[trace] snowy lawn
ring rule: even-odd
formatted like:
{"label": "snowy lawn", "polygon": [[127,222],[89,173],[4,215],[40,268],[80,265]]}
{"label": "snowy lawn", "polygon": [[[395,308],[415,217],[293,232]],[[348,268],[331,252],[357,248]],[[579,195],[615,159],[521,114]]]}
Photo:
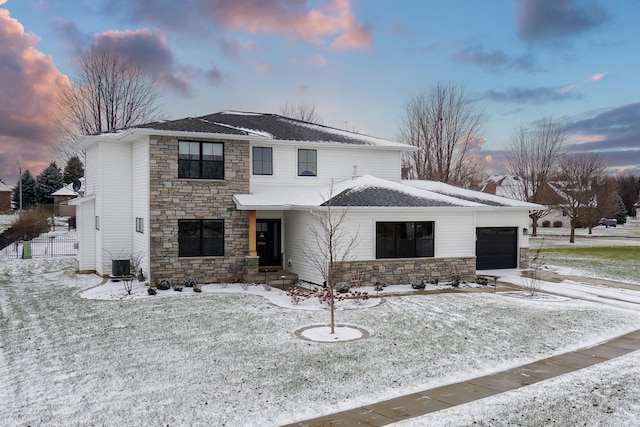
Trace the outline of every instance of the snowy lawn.
{"label": "snowy lawn", "polygon": [[162,297],[102,300],[79,298],[78,293],[101,282],[96,276],[73,274],[72,259],[0,261],[0,418],[4,425],[277,425],[337,411],[431,387],[475,377],[575,349],[640,327],[640,313],[579,300],[535,301],[489,293],[388,296],[379,304],[365,308],[337,310],[337,322],[365,328],[372,334],[369,338],[341,343],[319,343],[298,338],[293,332],[306,326],[327,323],[328,311],[284,308],[263,297],[282,292],[253,286],[245,291],[240,285],[205,285],[202,293],[165,291]]}

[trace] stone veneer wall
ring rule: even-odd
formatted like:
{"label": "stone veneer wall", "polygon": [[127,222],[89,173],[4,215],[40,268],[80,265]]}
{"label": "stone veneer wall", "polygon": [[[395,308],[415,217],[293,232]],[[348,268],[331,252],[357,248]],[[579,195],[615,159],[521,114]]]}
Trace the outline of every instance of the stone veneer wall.
{"label": "stone veneer wall", "polygon": [[519,268],[521,269],[525,269],[529,268],[529,248],[525,247],[521,247],[520,249],[519,247]]}
{"label": "stone veneer wall", "polygon": [[[150,279],[169,278],[176,282],[180,282],[187,276],[196,275],[205,282],[230,282],[244,279],[246,272],[245,257],[248,253],[248,240],[249,220],[248,211],[238,211],[231,195],[249,192],[249,143],[245,141],[224,141],[224,159],[225,165],[224,180],[178,179],[178,139],[173,137],[150,136],[150,172]],[[178,257],[178,219],[223,219],[225,230],[224,242],[225,246],[225,255],[221,257]],[[189,141],[211,141],[190,137]]]}
{"label": "stone veneer wall", "polygon": [[369,284],[380,282],[391,285],[433,280],[446,281],[451,280],[453,270],[459,269],[461,280],[474,280],[476,276],[476,257],[463,257],[461,258],[422,258],[380,259],[365,261],[349,261],[343,262],[340,268],[344,270],[341,281],[350,281],[349,273],[364,272],[363,282]]}

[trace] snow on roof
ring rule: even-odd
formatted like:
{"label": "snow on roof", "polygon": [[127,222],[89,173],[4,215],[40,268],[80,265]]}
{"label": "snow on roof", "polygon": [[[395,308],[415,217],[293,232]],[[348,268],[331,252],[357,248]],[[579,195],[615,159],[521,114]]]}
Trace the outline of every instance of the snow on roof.
{"label": "snow on roof", "polygon": [[254,193],[233,195],[238,209],[294,209],[325,206],[329,203],[333,206],[372,207],[463,207],[473,208],[502,206],[532,209],[540,208],[539,205],[507,199],[440,183],[427,181],[415,181],[411,183],[404,181],[400,183],[386,180],[368,175],[349,179],[329,185],[318,187],[304,187],[296,186],[280,187],[266,186],[255,189]]}
{"label": "snow on roof", "polygon": [[0,180],[0,192],[10,192],[12,191],[5,183]]}
{"label": "snow on roof", "polygon": [[408,185],[443,194],[449,195],[453,197],[460,198],[486,205],[495,206],[527,207],[531,209],[545,209],[540,205],[522,201],[511,198],[463,188],[440,182],[423,180],[403,180],[402,183]]}
{"label": "snow on roof", "polygon": [[[73,182],[64,186],[58,190],[52,193],[51,196],[78,196],[77,192],[73,190]],[[80,191],[84,191],[84,179],[83,177],[79,178],[81,185]]]}

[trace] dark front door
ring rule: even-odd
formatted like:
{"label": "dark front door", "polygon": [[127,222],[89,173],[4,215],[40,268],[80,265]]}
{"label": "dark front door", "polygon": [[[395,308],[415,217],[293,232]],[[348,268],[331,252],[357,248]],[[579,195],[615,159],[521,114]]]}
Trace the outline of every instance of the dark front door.
{"label": "dark front door", "polygon": [[513,227],[480,227],[476,229],[476,267],[478,270],[495,269],[508,269],[517,267],[518,249],[517,232],[517,228]]}
{"label": "dark front door", "polygon": [[281,244],[280,240],[281,236],[281,219],[256,219],[256,247],[259,258],[259,266],[276,266],[280,267],[282,265],[281,254]]}

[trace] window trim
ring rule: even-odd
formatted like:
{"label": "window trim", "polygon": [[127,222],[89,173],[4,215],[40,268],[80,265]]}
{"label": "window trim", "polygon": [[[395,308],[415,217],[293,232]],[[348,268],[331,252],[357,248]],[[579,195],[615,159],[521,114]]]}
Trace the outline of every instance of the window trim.
{"label": "window trim", "polygon": [[[188,140],[178,140],[178,179],[194,179],[217,180],[225,180],[225,143],[221,141],[206,141]],[[197,159],[180,159],[180,147],[181,143],[193,143],[198,144],[199,150]],[[222,147],[222,160],[203,160],[203,150],[204,144],[208,144],[217,145]],[[181,162],[197,162],[198,166],[198,176],[180,176],[185,167],[181,167]],[[220,163],[220,176],[210,177],[204,177],[204,165],[208,163]]]}
{"label": "window trim", "polygon": [[144,233],[144,219],[140,217],[136,217],[135,220],[135,231],[139,233]]}
{"label": "window trim", "polygon": [[[225,256],[225,232],[224,219],[185,219],[183,220],[178,220],[178,257],[188,258],[203,257],[221,257]],[[204,246],[205,240],[203,231],[204,231],[204,223],[215,223],[220,225],[221,233],[221,253],[205,253]],[[186,247],[181,248],[181,240],[189,237],[180,236],[180,223],[186,224],[187,223],[199,223],[199,230],[197,238],[198,240],[198,249],[197,254],[189,254]]]}
{"label": "window trim", "polygon": [[[431,258],[435,257],[435,221],[376,221],[375,234],[375,255],[376,259],[388,259],[411,258]],[[392,251],[393,249],[393,254],[387,256],[381,252],[388,248],[381,248],[379,236],[380,233],[379,226],[384,224],[394,224]],[[420,224],[428,224],[431,229],[431,237],[423,240],[431,241],[428,248],[427,247],[429,253],[425,255],[418,255],[419,250],[418,245],[419,239],[416,238],[418,226]],[[413,239],[399,239],[397,236],[397,226],[403,224],[411,224]],[[412,254],[398,254],[400,247],[399,240],[413,241]]]}
{"label": "window trim", "polygon": [[100,216],[95,216],[95,230],[100,230]]}
{"label": "window trim", "polygon": [[[273,176],[273,147],[253,146],[252,149],[252,174],[260,176]],[[256,154],[256,149],[264,150],[268,150],[269,158],[268,163],[270,171],[267,173],[262,172],[260,173],[256,172],[256,161],[257,163],[255,152]],[[264,159],[260,160],[261,170],[263,170],[266,163]]]}
{"label": "window trim", "polygon": [[[307,149],[299,148],[297,151],[297,173],[299,177],[317,177],[318,173],[318,166],[317,168],[318,160],[317,149]],[[314,156],[313,171],[309,170],[308,166],[310,161],[306,160],[301,162],[300,156],[302,152],[309,153],[313,152]],[[301,165],[304,163],[305,166],[301,168]],[[310,172],[307,174],[304,172]]]}

